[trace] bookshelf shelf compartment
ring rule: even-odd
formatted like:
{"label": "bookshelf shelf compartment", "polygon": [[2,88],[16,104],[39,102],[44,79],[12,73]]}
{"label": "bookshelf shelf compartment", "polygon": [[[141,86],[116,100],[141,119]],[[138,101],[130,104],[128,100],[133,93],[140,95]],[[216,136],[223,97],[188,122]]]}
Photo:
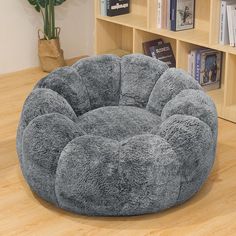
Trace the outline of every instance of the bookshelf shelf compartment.
{"label": "bookshelf shelf compartment", "polygon": [[101,20],[96,21],[96,26],[98,30],[96,31],[96,35],[97,41],[96,39],[97,54],[115,54],[119,56],[122,56],[126,54],[132,53],[133,49],[133,30],[132,28],[117,24]]}
{"label": "bookshelf shelf compartment", "polygon": [[210,34],[209,36],[210,28],[210,10],[211,0],[195,0],[195,25],[194,29],[175,32],[171,31],[167,29],[157,29],[157,1],[155,0],[149,0],[149,4],[150,10],[148,20],[148,25],[151,32],[163,34],[180,40],[184,40],[188,42],[191,42],[196,41],[193,43],[200,44],[200,46],[205,46],[209,44]]}
{"label": "bookshelf shelf compartment", "polygon": [[[209,96],[211,96],[215,103],[217,107],[218,112],[221,113],[222,107],[224,106],[225,102],[225,93],[224,95],[225,88],[226,64],[226,53],[223,53],[222,67],[221,72],[221,85],[220,89],[218,89],[211,91],[207,92]],[[195,44],[185,42],[181,41],[178,41],[177,44],[177,67],[182,69],[186,71],[188,70],[188,54],[189,54],[191,50],[195,50],[195,49],[199,48],[199,46]]]}
{"label": "bookshelf shelf compartment", "polygon": [[166,37],[165,36],[152,33],[148,32],[149,31],[139,30],[135,30],[134,39],[134,53],[144,53],[143,48],[143,43],[152,40],[159,39],[161,38],[165,43],[169,42],[171,45],[173,52],[176,58],[176,40],[172,38]]}

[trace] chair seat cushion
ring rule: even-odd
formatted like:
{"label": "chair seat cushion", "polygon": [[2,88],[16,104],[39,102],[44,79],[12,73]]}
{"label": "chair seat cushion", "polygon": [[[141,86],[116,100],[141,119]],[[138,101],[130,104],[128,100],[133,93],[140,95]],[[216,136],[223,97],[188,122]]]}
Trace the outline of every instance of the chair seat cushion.
{"label": "chair seat cushion", "polygon": [[79,117],[77,122],[80,128],[90,135],[94,135],[101,136],[119,141],[137,135],[145,134],[146,133],[150,133],[153,128],[156,128],[160,125],[161,121],[160,117],[144,109],[139,108],[130,106],[110,106],[106,107],[102,107],[88,112]]}

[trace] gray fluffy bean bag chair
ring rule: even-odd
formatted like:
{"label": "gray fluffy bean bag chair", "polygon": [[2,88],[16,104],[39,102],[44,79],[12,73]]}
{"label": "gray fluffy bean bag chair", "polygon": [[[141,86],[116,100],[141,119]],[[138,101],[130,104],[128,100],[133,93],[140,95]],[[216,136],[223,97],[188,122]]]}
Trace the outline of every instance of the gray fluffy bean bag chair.
{"label": "gray fluffy bean bag chair", "polygon": [[81,214],[110,216],[135,215],[156,212],[184,202],[195,194],[200,188],[208,176],[214,162],[217,136],[217,113],[213,102],[202,90],[198,83],[182,70],[167,67],[163,62],[145,56],[132,54],[121,58],[111,55],[100,56],[83,59],[72,66],[58,69],[39,81],[25,102],[21,116],[17,136],[17,149],[24,176],[32,190],[47,201],[52,203],[61,208]]}

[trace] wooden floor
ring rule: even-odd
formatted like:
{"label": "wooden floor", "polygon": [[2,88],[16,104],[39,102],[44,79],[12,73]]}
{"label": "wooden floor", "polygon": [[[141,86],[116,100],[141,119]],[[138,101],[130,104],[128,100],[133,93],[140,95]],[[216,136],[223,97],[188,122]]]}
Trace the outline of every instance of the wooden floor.
{"label": "wooden floor", "polygon": [[157,214],[133,217],[118,217],[114,218],[98,217],[87,217],[73,214],[57,209],[44,201],[33,195],[29,189],[23,178],[20,170],[15,148],[15,134],[20,111],[22,107],[23,102],[35,83],[44,75],[39,69],[34,69],[0,77],[0,187],[0,235],[38,235],[42,236],[51,235],[67,235],[65,236],[78,235],[111,236],[116,235],[139,236],[143,235],[150,236],[159,235],[163,236],[190,235],[204,236],[215,235],[224,235],[229,236],[236,235],[236,125],[223,120],[219,120],[219,136],[216,162],[208,180],[199,193],[185,204]]}

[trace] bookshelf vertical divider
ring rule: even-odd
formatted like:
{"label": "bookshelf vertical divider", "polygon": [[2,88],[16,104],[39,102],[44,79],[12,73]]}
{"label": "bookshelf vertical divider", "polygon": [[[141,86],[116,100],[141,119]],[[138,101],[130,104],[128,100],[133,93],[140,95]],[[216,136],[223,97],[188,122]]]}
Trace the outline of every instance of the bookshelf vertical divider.
{"label": "bookshelf vertical divider", "polygon": [[227,45],[220,45],[218,42],[220,15],[220,0],[195,0],[196,4],[195,25],[195,29],[178,32],[174,32],[164,29],[156,29],[157,19],[156,12],[157,6],[157,0],[130,0],[131,6],[131,10],[129,14],[112,17],[100,16],[100,0],[94,0],[95,4],[95,54],[104,54],[111,53],[120,56],[131,53],[143,53],[142,44],[143,42],[159,38],[161,38],[166,42],[170,42],[176,58],[177,67],[187,70],[188,64],[188,54],[190,50],[200,47],[206,47],[218,50],[223,53],[223,60],[221,88],[208,92],[215,102],[218,112],[219,117],[236,122],[236,49]]}

